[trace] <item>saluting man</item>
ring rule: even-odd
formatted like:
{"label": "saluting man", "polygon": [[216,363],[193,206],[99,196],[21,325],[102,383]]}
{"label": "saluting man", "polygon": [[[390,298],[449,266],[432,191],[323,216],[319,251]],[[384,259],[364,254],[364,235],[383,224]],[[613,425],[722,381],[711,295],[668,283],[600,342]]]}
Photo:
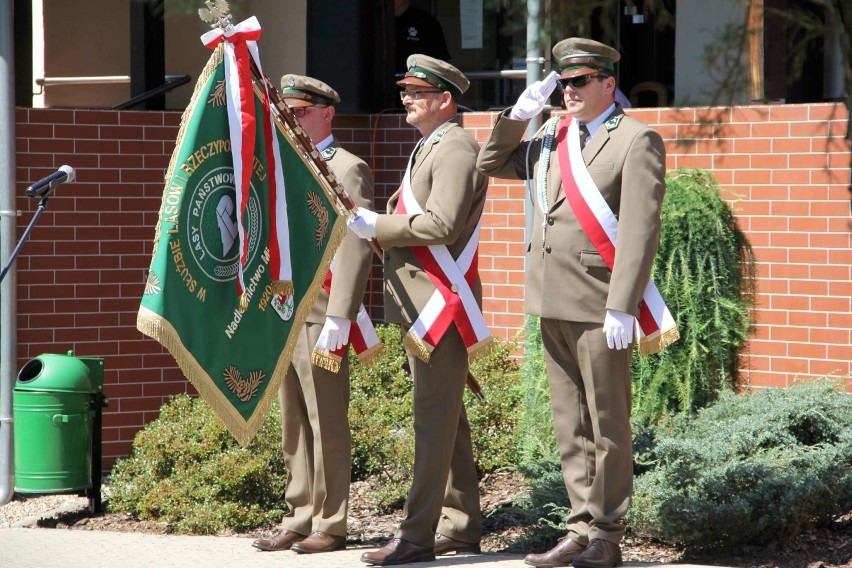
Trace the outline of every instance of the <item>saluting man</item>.
{"label": "saluting man", "polygon": [[435,560],[435,555],[480,551],[481,521],[477,476],[472,453],[470,430],[462,400],[468,371],[468,356],[487,345],[491,338],[481,312],[481,283],[477,272],[476,254],[481,218],[486,197],[487,179],[475,169],[480,145],[457,122],[457,104],[470,82],[457,68],[441,60],[415,53],[407,59],[407,74],[398,82],[407,122],[418,129],[423,136],[413,151],[400,188],[389,200],[386,215],[363,210],[348,225],[361,238],[375,238],[384,250],[385,320],[402,326],[414,382],[415,459],[413,481],[404,509],[404,518],[392,541],[379,550],[361,556],[362,562],[384,566]]}
{"label": "saluting man", "polygon": [[[255,540],[253,546],[265,551],[292,550],[301,553],[320,553],[343,549],[346,543],[348,500],[351,472],[351,437],[348,419],[349,391],[349,374],[346,355],[334,357],[339,363],[339,370],[333,373],[328,365],[319,366],[311,362],[326,361],[350,343],[350,330],[360,310],[371,265],[372,249],[370,244],[347,232],[333,259],[332,268],[298,338],[290,367],[279,391],[282,420],[284,460],[289,477],[284,496],[289,509],[282,522],[282,531],[272,538]],[[371,171],[364,161],[342,148],[333,136],[332,127],[336,104],[340,101],[338,93],[324,82],[310,77],[288,74],[281,78],[282,98],[293,110],[301,125],[344,188],[359,207],[373,208],[373,184]]]}
{"label": "saluting man", "polygon": [[[566,534],[548,553],[526,555],[525,564],[536,566],[614,567],[621,564],[620,542],[624,532],[621,520],[629,505],[632,489],[631,386],[629,368],[637,318],[642,314],[639,341],[650,352],[677,338],[676,328],[658,294],[646,293],[659,241],[661,206],[665,190],[665,149],[661,136],[647,125],[626,115],[615,101],[614,63],[621,57],[615,49],[590,39],[570,38],[559,42],[552,50],[559,72],[529,86],[511,109],[503,112],[479,157],[480,171],[502,179],[535,179],[533,239],[528,243],[525,310],[539,317],[562,470],[571,505]],[[520,142],[530,119],[541,112],[558,82],[562,87],[568,118],[551,118],[531,141]],[[645,315],[652,306],[651,321]]]}

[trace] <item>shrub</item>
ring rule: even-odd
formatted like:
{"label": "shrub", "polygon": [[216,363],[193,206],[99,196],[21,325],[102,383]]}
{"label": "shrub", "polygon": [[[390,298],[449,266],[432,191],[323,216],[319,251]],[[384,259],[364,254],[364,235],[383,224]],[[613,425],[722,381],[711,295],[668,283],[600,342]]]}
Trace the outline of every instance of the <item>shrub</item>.
{"label": "shrub", "polygon": [[667,175],[667,190],[662,209],[662,229],[660,243],[654,266],[654,280],[677,322],[681,338],[661,353],[640,357],[634,353],[631,367],[634,415],[639,419],[652,421],[667,413],[696,410],[705,407],[717,397],[719,391],[737,385],[740,353],[748,339],[752,328],[750,313],[754,298],[755,266],[751,248],[743,232],[739,228],[730,207],[722,198],[712,174],[701,170],[680,169]]}
{"label": "shrub", "polygon": [[[132,513],[139,518],[167,523],[177,532],[208,534],[226,530],[243,531],[280,521],[286,506],[284,499],[286,475],[281,448],[281,419],[277,400],[271,407],[260,431],[246,448],[240,447],[203,400],[179,394],[162,407],[160,416],[137,434],[130,457],[119,459],[112,471],[110,509]],[[397,326],[376,326],[384,347],[384,355],[372,367],[363,367],[351,358],[351,389],[350,422],[353,438],[353,479],[362,480],[372,476],[376,481],[373,499],[377,507],[389,508],[400,504],[409,490],[414,451],[412,411],[412,384]],[[498,341],[492,351],[475,362],[472,369],[482,386],[487,401],[480,404],[466,391],[465,398],[477,466],[481,474],[513,465],[517,459],[516,427],[520,398],[517,364],[511,357],[516,345]]]}
{"label": "shrub", "polygon": [[716,404],[701,411],[695,416],[683,414],[666,421],[656,429],[656,442],[647,446],[645,460],[653,467],[636,479],[633,504],[628,514],[629,524],[636,532],[697,549],[729,549],[743,543],[762,544],[777,541],[784,542],[797,535],[805,527],[826,525],[852,508],[852,396],[835,390],[835,384],[824,381],[807,381],[785,389],[771,389],[753,394],[724,393]]}
{"label": "shrub", "polygon": [[176,532],[206,534],[227,530],[244,531],[271,522],[280,522],[285,506],[283,498],[286,476],[281,449],[281,429],[280,412],[277,403],[273,404],[261,430],[247,447],[242,448],[226,429],[203,400],[178,394],[162,407],[160,416],[136,435],[131,455],[116,462],[111,475],[110,510],[132,513],[141,519],[168,523]]}

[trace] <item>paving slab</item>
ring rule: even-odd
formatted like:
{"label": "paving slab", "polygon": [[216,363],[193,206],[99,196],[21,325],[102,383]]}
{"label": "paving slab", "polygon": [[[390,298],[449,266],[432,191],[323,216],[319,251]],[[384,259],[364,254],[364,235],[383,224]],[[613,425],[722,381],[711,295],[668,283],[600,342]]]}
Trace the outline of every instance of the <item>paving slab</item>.
{"label": "paving slab", "polygon": [[[168,535],[63,529],[17,528],[0,528],[0,568],[158,568],[162,567],[199,568],[227,567],[232,568],[366,568],[360,560],[361,553],[376,547],[350,548],[332,553],[305,555],[290,551],[262,552],[251,547],[252,538],[238,537]],[[495,568],[524,568],[523,555],[496,553],[440,557],[433,562],[413,563],[404,566],[427,568],[466,567]],[[627,562],[625,567],[686,568],[702,568],[694,565],[680,564],[676,565]]]}

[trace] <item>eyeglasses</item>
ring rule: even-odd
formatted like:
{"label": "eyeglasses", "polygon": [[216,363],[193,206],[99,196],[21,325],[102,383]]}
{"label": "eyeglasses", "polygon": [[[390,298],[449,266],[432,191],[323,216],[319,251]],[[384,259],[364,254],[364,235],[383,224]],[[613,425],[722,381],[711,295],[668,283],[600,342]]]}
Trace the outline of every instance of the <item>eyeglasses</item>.
{"label": "eyeglasses", "polygon": [[327,108],[319,105],[311,105],[311,106],[292,108],[293,112],[295,116],[300,118],[304,117],[308,110],[319,108]]}
{"label": "eyeglasses", "polygon": [[587,85],[591,79],[600,79],[608,77],[610,75],[599,74],[595,75],[586,75],[570,78],[563,78],[559,80],[561,86],[563,90],[570,85],[572,88],[577,89],[581,88]]}
{"label": "eyeglasses", "polygon": [[442,93],[445,91],[438,90],[432,89],[434,90],[420,90],[400,91],[399,95],[401,100],[404,100],[407,96],[413,100],[417,100],[424,94]]}

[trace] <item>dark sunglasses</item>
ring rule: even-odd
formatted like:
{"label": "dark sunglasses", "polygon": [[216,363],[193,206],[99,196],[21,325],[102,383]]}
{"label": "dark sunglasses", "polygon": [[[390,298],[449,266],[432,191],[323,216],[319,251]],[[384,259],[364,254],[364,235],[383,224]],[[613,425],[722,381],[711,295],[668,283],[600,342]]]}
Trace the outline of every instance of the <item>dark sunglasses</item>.
{"label": "dark sunglasses", "polygon": [[593,75],[586,75],[570,78],[561,78],[559,81],[563,90],[570,85],[572,88],[577,89],[581,88],[587,85],[591,79],[600,79],[608,77],[610,75],[600,74]]}

